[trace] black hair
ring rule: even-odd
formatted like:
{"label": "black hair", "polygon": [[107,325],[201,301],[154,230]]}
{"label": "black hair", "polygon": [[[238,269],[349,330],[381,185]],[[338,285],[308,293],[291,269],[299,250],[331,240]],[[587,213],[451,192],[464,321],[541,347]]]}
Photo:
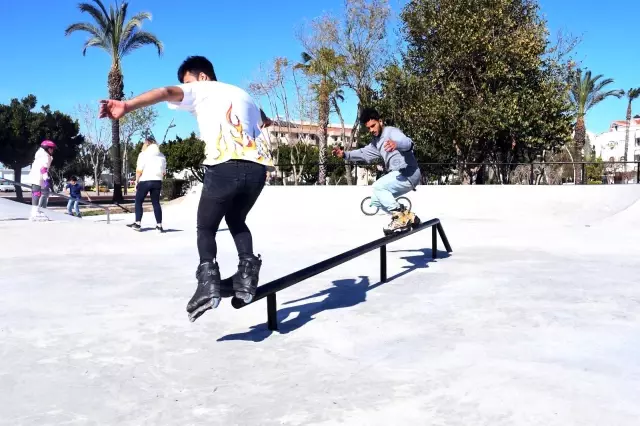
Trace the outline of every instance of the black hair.
{"label": "black hair", "polygon": [[371,120],[380,120],[380,116],[377,110],[373,108],[364,108],[361,113],[360,116],[360,123],[365,126],[367,122]]}
{"label": "black hair", "polygon": [[212,81],[217,81],[216,75],[212,63],[208,59],[203,56],[189,56],[183,62],[180,66],[177,73],[178,79],[180,83],[184,83],[184,75],[188,72],[197,76],[201,72],[208,76]]}
{"label": "black hair", "polygon": [[78,180],[76,176],[71,176],[70,181],[76,181]]}

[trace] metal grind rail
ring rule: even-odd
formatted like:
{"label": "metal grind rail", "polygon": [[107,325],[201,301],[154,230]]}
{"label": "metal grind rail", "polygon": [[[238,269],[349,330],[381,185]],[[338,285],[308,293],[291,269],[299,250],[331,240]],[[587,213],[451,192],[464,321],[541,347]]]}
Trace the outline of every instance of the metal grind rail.
{"label": "metal grind rail", "polygon": [[435,218],[420,224],[410,230],[381,238],[315,264],[265,284],[258,287],[253,301],[247,304],[240,299],[234,297],[231,302],[234,308],[239,309],[267,297],[267,306],[268,326],[269,330],[278,330],[276,293],[309,278],[319,274],[376,249],[380,248],[380,282],[387,282],[387,254],[386,249],[387,245],[428,228],[432,228],[432,258],[437,258],[437,244],[439,235],[448,253],[453,252],[439,219]]}

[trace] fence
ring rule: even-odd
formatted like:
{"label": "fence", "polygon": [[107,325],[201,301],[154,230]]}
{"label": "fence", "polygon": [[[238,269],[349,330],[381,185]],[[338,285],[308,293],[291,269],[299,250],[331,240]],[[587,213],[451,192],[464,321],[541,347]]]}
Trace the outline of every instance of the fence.
{"label": "fence", "polygon": [[[348,251],[288,275],[280,278],[258,287],[255,297],[250,304],[267,297],[267,325],[270,330],[278,330],[276,292],[282,290],[339,265],[376,249],[380,248],[380,282],[387,282],[387,268],[386,245],[428,228],[432,228],[432,257],[437,259],[437,239],[438,233],[448,253],[453,252],[439,219],[436,218],[422,223],[411,230],[394,235],[384,237]],[[233,297],[232,305],[236,310],[248,305],[240,299]]]}
{"label": "fence", "polygon": [[[559,185],[576,183],[589,184],[617,184],[640,183],[640,162],[604,161],[594,162],[544,162],[522,163],[467,163],[463,164],[445,163],[420,163],[423,185],[475,184]],[[382,166],[340,162],[333,160],[326,163],[326,185],[371,185],[382,173]],[[278,164],[269,175],[268,185],[318,185],[319,164],[315,161],[302,164]],[[351,169],[350,180],[346,168]]]}
{"label": "fence", "polygon": [[[81,204],[105,210],[106,216],[106,220],[107,224],[110,224],[110,211],[108,207],[101,206],[93,203],[82,200],[76,200]],[[0,181],[5,181],[17,187],[23,187],[31,190],[31,185],[29,185],[17,182],[4,178],[0,177]],[[56,196],[70,201],[71,197],[50,190],[50,196]]]}

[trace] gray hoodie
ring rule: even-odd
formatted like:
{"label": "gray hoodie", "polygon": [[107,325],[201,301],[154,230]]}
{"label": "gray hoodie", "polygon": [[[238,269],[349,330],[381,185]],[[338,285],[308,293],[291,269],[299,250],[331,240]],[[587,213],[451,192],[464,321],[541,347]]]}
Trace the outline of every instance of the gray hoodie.
{"label": "gray hoodie", "polygon": [[[344,151],[344,159],[348,161],[362,161],[370,163],[377,159],[382,159],[384,163],[385,169],[392,171],[399,171],[403,176],[407,177],[414,187],[418,185],[420,180],[420,171],[415,157],[413,153],[413,142],[397,128],[389,126],[384,126],[380,136],[373,138],[370,144],[358,150],[348,151]],[[393,141],[397,144],[397,148],[393,152],[388,152],[383,148],[384,144],[387,140]]]}

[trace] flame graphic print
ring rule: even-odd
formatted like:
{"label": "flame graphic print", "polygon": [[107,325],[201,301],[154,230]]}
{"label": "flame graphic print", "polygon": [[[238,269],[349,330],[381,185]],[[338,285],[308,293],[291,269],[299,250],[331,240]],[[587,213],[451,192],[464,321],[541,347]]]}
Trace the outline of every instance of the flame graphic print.
{"label": "flame graphic print", "polygon": [[266,143],[260,135],[256,138],[250,136],[245,130],[241,121],[237,115],[233,114],[233,106],[232,102],[226,112],[225,123],[221,123],[219,132],[215,140],[212,156],[213,160],[234,159],[244,159],[256,161],[262,164],[272,162],[269,154],[269,150]]}

